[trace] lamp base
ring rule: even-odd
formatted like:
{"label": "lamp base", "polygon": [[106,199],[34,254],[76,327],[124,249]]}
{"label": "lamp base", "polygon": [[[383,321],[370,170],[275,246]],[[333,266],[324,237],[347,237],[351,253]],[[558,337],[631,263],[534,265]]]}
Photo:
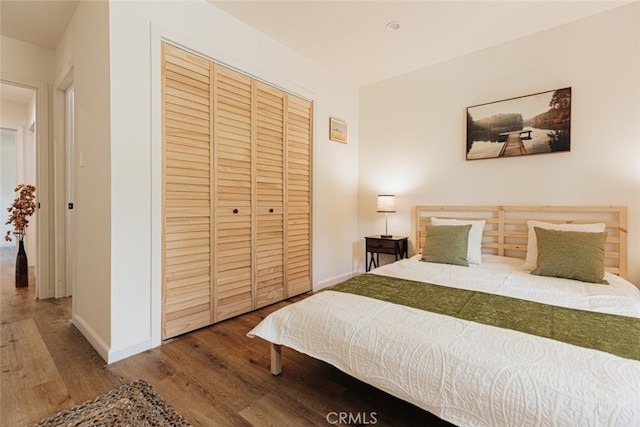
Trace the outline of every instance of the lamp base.
{"label": "lamp base", "polygon": [[394,235],[388,234],[381,234],[381,238],[392,238],[393,236]]}

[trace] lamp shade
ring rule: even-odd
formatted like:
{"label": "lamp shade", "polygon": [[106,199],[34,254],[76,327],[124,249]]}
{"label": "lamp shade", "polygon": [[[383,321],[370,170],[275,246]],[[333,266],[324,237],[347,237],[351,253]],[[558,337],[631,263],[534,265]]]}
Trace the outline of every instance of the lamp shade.
{"label": "lamp shade", "polygon": [[395,195],[378,195],[377,204],[377,212],[382,213],[395,213]]}

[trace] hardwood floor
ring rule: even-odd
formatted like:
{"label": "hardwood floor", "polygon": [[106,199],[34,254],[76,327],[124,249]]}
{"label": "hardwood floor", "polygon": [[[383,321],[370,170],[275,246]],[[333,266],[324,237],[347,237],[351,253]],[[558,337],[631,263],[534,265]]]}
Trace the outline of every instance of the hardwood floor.
{"label": "hardwood floor", "polygon": [[269,313],[290,302],[284,302],[181,336],[156,348],[109,365],[104,362],[71,322],[71,298],[35,300],[32,277],[29,288],[14,288],[14,252],[12,248],[0,248],[1,299],[0,304],[1,336],[0,358],[1,362],[0,426],[23,426],[98,396],[123,384],[139,379],[148,381],[168,403],[195,426],[293,426],[344,425],[334,413],[352,414],[352,425],[407,426],[433,426],[448,425],[430,414],[359,381],[324,363],[283,347],[283,373],[277,377],[270,374],[269,345],[261,339],[249,339],[244,335]]}

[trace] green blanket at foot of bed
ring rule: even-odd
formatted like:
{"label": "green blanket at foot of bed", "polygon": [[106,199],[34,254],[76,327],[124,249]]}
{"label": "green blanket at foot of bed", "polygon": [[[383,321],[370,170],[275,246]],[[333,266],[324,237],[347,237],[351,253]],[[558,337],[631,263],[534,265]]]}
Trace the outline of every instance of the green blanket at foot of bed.
{"label": "green blanket at foot of bed", "polygon": [[424,283],[373,274],[362,274],[331,288],[331,290],[351,293],[488,325],[510,329],[579,346],[607,352],[624,358],[640,360],[640,319],[631,317],[592,312],[549,305],[515,298]]}

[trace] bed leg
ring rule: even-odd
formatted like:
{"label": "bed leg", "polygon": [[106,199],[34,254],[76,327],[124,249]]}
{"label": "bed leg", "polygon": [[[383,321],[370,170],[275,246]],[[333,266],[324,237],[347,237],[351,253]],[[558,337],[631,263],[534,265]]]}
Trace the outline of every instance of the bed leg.
{"label": "bed leg", "polygon": [[281,345],[276,345],[278,344],[271,343],[271,372],[273,375],[277,375],[281,374],[282,370],[281,357]]}

